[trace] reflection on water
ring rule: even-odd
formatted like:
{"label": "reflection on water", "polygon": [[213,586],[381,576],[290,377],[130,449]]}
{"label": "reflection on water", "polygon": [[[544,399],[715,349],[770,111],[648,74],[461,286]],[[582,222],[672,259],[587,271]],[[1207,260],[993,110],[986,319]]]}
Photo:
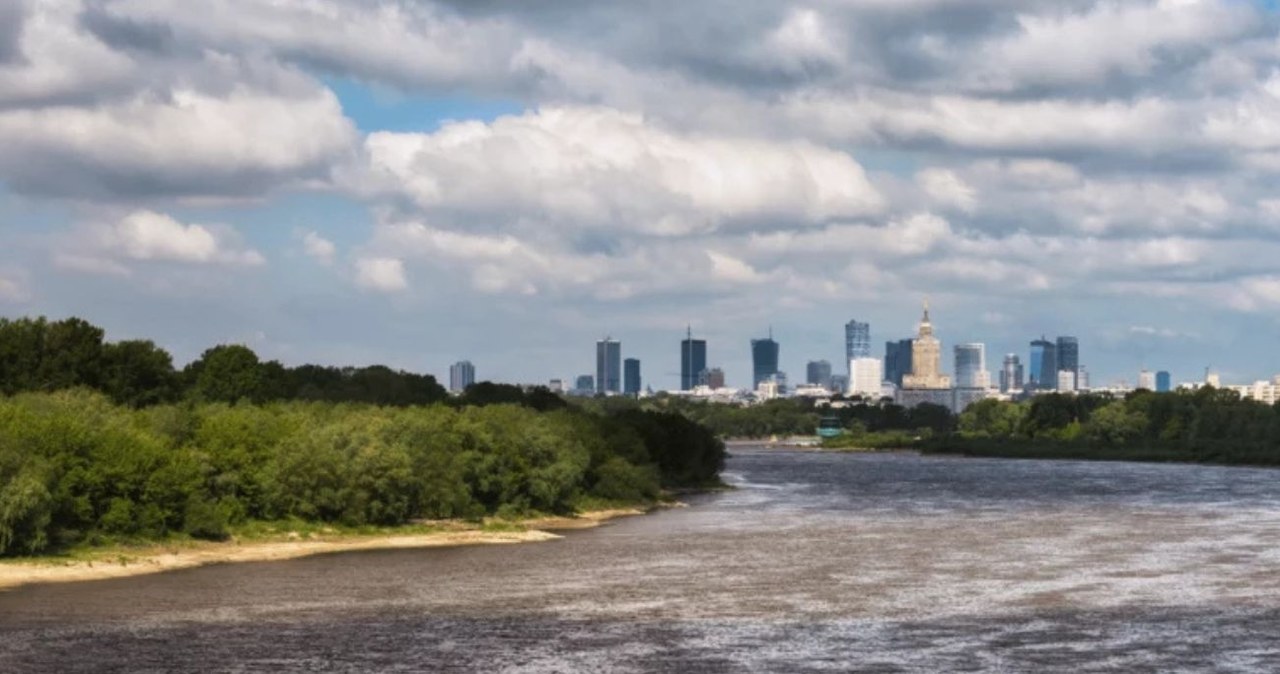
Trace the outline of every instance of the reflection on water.
{"label": "reflection on water", "polygon": [[740,489],[695,499],[691,507],[623,521],[540,545],[351,553],[276,563],[229,565],[89,584],[31,587],[0,595],[0,671],[400,670],[467,671],[1180,671],[1273,672],[1280,664],[1280,472],[1258,469],[1095,463],[936,459],[909,455],[833,455],[736,451],[725,477]]}

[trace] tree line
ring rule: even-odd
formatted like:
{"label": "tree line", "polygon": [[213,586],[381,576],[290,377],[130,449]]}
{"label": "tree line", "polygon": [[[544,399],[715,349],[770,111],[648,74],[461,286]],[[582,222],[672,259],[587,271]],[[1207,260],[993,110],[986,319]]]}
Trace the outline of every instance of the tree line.
{"label": "tree line", "polygon": [[448,399],[448,392],[432,376],[396,370],[380,365],[365,367],[327,367],[312,364],[289,368],[276,361],[262,361],[249,347],[234,344],[213,346],[184,368],[176,370],[170,353],[149,340],[104,341],[104,330],[78,318],[52,321],[42,318],[0,319],[0,393],[11,395],[22,392],[53,391],[82,386],[100,391],[119,404],[138,407],[188,400],[200,402],[236,402],[242,400],[258,403],[286,400],[353,402],[400,406],[430,404]]}
{"label": "tree line", "polygon": [[661,489],[716,483],[725,458],[724,446],[712,432],[678,413],[636,409],[595,411],[572,407],[551,391],[485,383],[449,400],[431,377],[376,368],[280,368],[261,362],[244,347],[216,347],[183,371],[174,371],[169,356],[149,342],[103,343],[100,330],[78,319],[54,322],[26,319],[0,322],[0,502],[0,555],[33,554],[80,544],[164,538],[173,534],[220,540],[242,523],[288,519],[361,525],[395,525],[418,519],[505,517],[530,512],[568,513],[589,503],[652,501]]}
{"label": "tree line", "polygon": [[1140,390],[1121,398],[1090,394],[1078,395],[1046,394],[1018,403],[987,400],[972,405],[957,417],[955,431],[927,442],[930,451],[995,456],[1025,456],[1102,459],[1157,460],[1268,465],[1280,465],[1280,406],[1242,398],[1236,391],[1205,386],[1196,390],[1162,393]]}

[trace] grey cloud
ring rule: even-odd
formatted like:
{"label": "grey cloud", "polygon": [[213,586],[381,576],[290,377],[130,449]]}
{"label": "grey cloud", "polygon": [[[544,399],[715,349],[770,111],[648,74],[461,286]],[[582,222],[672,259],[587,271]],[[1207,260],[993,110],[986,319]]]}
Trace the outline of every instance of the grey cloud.
{"label": "grey cloud", "polygon": [[79,24],[86,30],[104,43],[116,49],[141,51],[161,54],[171,51],[175,45],[174,33],[169,26],[156,22],[138,21],[117,16],[104,9],[102,5],[90,5],[79,15]]}
{"label": "grey cloud", "polygon": [[20,41],[27,16],[26,0],[14,0],[0,6],[0,66],[18,61],[23,58]]}

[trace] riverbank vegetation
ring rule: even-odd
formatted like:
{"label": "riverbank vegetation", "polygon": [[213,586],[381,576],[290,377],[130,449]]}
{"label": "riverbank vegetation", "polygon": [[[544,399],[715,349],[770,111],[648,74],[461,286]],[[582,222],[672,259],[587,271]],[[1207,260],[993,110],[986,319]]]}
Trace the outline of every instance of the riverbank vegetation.
{"label": "riverbank vegetation", "polygon": [[261,361],[244,346],[217,346],[188,367],[176,372],[167,353],[148,342],[103,343],[101,330],[76,319],[54,322],[24,319],[0,322],[0,460],[0,555],[25,555],[105,543],[156,540],[174,536],[218,540],[252,523],[286,520],[360,526],[395,526],[422,519],[512,517],[536,512],[566,514],[586,505],[652,503],[662,489],[715,484],[724,460],[724,445],[708,430],[678,413],[634,409],[598,412],[572,407],[550,391],[497,385],[477,386],[458,398],[448,398],[432,377],[381,368],[286,367]]}
{"label": "riverbank vegetation", "polygon": [[1158,393],[1142,390],[1119,399],[1110,396],[1046,394],[1021,403],[986,400],[971,406],[958,417],[955,431],[923,442],[925,451],[976,456],[1202,462],[1227,464],[1280,465],[1280,407],[1242,398],[1233,391],[1206,387],[1193,391]]}

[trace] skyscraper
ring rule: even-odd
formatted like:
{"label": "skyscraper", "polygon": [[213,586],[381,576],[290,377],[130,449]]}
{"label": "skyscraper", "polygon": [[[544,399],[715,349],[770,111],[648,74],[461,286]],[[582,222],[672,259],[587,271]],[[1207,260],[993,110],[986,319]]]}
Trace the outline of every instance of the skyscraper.
{"label": "skyscraper", "polygon": [[722,369],[718,368],[713,368],[708,370],[704,370],[700,375],[699,380],[700,384],[707,386],[712,389],[721,389],[725,388],[725,375]]}
{"label": "skyscraper", "polygon": [[475,383],[475,370],[473,364],[469,361],[464,360],[456,363],[450,367],[450,390],[454,392],[462,392],[468,387]]}
{"label": "skyscraper", "polygon": [[1057,371],[1070,371],[1078,389],[1079,371],[1080,367],[1079,360],[1079,345],[1076,337],[1068,336],[1059,336],[1056,343],[1057,361]]}
{"label": "skyscraper", "polygon": [[581,395],[591,395],[595,390],[595,380],[592,375],[587,374],[576,377],[575,382],[574,392]]}
{"label": "skyscraper", "polygon": [[881,360],[872,358],[855,358],[850,361],[849,367],[852,374],[850,379],[847,393],[852,396],[859,396],[873,400],[879,400],[882,393],[884,374]]}
{"label": "skyscraper", "polygon": [[1168,392],[1172,391],[1171,374],[1167,371],[1160,371],[1156,373],[1156,392]]}
{"label": "skyscraper", "polygon": [[751,340],[753,367],[753,388],[758,387],[761,382],[775,376],[779,373],[779,358],[780,346],[778,342],[773,341],[771,329],[769,337],[764,339]]}
{"label": "skyscraper", "polygon": [[1056,349],[1056,344],[1043,338],[1031,342],[1029,379],[1032,388],[1039,390],[1052,390],[1056,388],[1058,371]]}
{"label": "skyscraper", "polygon": [[1155,374],[1143,368],[1139,374],[1137,388],[1141,389],[1145,389],[1150,391],[1154,391],[1156,387],[1156,379]]}
{"label": "skyscraper", "polygon": [[845,325],[846,348],[846,361],[851,361],[858,358],[872,358],[871,350],[870,329],[869,324],[852,320]]}
{"label": "skyscraper", "polygon": [[631,395],[639,395],[642,389],[641,376],[641,363],[639,359],[633,358],[629,358],[624,360],[624,393]]}
{"label": "skyscraper", "polygon": [[950,377],[941,374],[941,342],[934,336],[933,327],[930,320],[927,301],[925,302],[921,322],[919,323],[917,336],[912,342],[912,365],[911,372],[903,377],[903,388],[934,390],[949,389],[951,385]]}
{"label": "skyscraper", "polygon": [[807,364],[806,373],[806,383],[824,387],[829,389],[831,384],[832,372],[831,364],[825,360],[811,361]]}
{"label": "skyscraper", "polygon": [[686,339],[681,341],[681,390],[688,391],[697,386],[699,373],[706,369],[707,347],[705,340],[696,340],[692,338],[691,328],[688,328]]}
{"label": "skyscraper", "polygon": [[597,343],[596,364],[596,376],[595,381],[597,393],[621,393],[621,343],[607,337]]}
{"label": "skyscraper", "polygon": [[1015,354],[1010,353],[1005,355],[1000,374],[1000,389],[1002,393],[1007,393],[1011,391],[1022,391],[1024,383],[1024,376],[1023,367],[1019,357]]}
{"label": "skyscraper", "polygon": [[954,346],[955,384],[957,388],[987,388],[990,383],[989,374],[986,369],[985,358],[985,345],[981,343],[967,343]]}
{"label": "skyscraper", "polygon": [[901,387],[903,383],[903,377],[912,371],[912,340],[907,338],[902,340],[886,342],[886,348],[884,362],[884,380],[892,383],[896,386]]}

